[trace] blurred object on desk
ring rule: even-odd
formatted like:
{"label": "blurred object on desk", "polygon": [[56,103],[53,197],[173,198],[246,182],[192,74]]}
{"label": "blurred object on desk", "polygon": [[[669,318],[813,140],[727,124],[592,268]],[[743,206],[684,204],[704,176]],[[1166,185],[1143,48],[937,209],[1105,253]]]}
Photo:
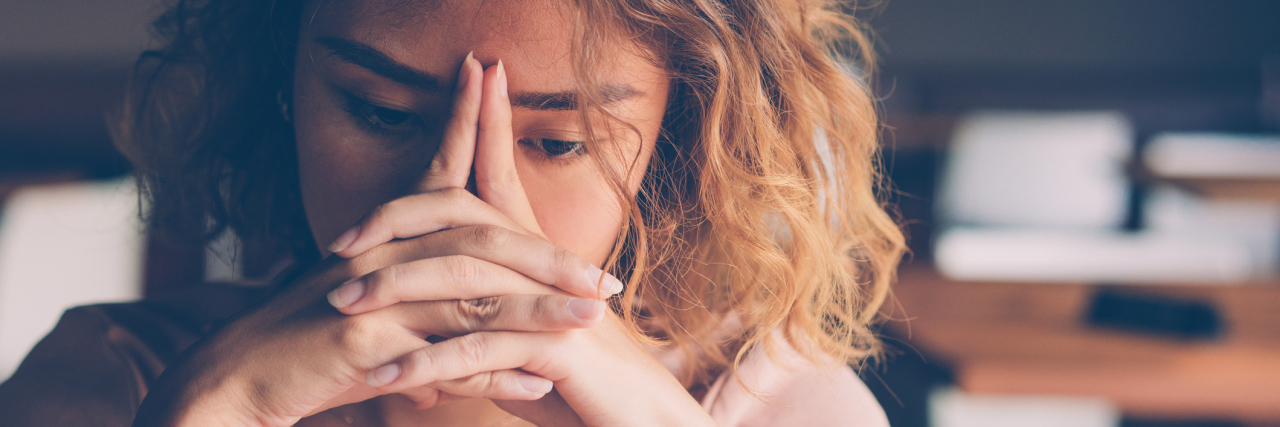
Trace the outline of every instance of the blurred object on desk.
{"label": "blurred object on desk", "polygon": [[[1133,144],[1129,123],[1116,113],[985,113],[970,114],[958,124],[940,191],[938,216],[945,226],[932,246],[938,269],[954,279],[1041,282],[1131,283],[1238,283],[1275,274],[1280,264],[1280,206],[1258,202],[1209,200],[1166,186],[1135,194],[1146,199],[1133,203],[1127,171]],[[1233,160],[1280,155],[1271,142],[1260,138],[1224,139],[1197,134],[1168,134],[1155,140],[1146,161],[1159,163],[1159,170],[1202,176],[1204,172],[1229,168]],[[1260,160],[1236,176],[1258,177],[1280,166],[1279,158],[1274,165]],[[1135,207],[1143,214],[1140,230],[1126,231],[1121,229]],[[1220,153],[1221,160],[1206,162],[1215,166],[1193,165],[1195,159]],[[1224,147],[1245,146],[1236,154]]]}
{"label": "blurred object on desk", "polygon": [[952,228],[945,231],[935,243],[935,261],[939,270],[953,279],[1019,282],[1150,283],[1203,283],[1207,282],[1236,283],[1249,279],[1254,268],[1248,248],[1227,239],[1210,236],[1179,236],[1160,233],[1124,233],[1117,231],[1080,231],[1024,228]]}
{"label": "blurred object on desk", "polygon": [[1176,185],[1211,199],[1237,199],[1256,200],[1280,205],[1280,135],[1275,134],[1207,133],[1163,133],[1153,138],[1144,152],[1143,173],[1152,181]]}
{"label": "blurred object on desk", "polygon": [[1144,152],[1144,161],[1148,169],[1158,177],[1180,179],[1208,178],[1269,179],[1280,180],[1280,135],[1260,135],[1178,132],[1160,134],[1152,138]]}
{"label": "blurred object on desk", "polygon": [[1280,272],[1280,205],[1256,200],[1222,200],[1208,199],[1175,187],[1166,185],[1157,187],[1149,192],[1144,203],[1144,233],[1169,236],[1188,240],[1208,240],[1235,247],[1247,252],[1249,266],[1240,271],[1247,273],[1245,278],[1270,276]]}
{"label": "blurred object on desk", "polygon": [[939,219],[951,225],[972,226],[1063,228],[1087,230],[1110,229],[1120,226],[1125,219],[1129,188],[1124,169],[1132,151],[1132,129],[1127,119],[1117,112],[976,112],[958,122],[941,186]]}
{"label": "blurred object on desk", "polygon": [[1146,227],[1139,232],[1120,232],[1113,230],[1082,231],[1045,228],[1014,227],[992,228],[953,227],[941,235],[935,245],[938,268],[952,278],[974,280],[1030,281],[1105,283],[1239,283],[1276,274],[1280,257],[1280,206],[1250,201],[1211,201],[1168,186],[1151,191],[1145,203]]}
{"label": "blurred object on desk", "polygon": [[1156,335],[1185,340],[1212,340],[1220,337],[1225,330],[1218,310],[1210,303],[1193,299],[1180,299],[1121,290],[1104,287],[1093,292],[1086,317],[1087,324],[1094,327]]}
{"label": "blurred object on desk", "polygon": [[1079,396],[986,395],[980,394],[971,394],[952,388],[935,390],[930,397],[930,427],[1115,427],[1120,424],[1120,414],[1115,405],[1103,398]]}

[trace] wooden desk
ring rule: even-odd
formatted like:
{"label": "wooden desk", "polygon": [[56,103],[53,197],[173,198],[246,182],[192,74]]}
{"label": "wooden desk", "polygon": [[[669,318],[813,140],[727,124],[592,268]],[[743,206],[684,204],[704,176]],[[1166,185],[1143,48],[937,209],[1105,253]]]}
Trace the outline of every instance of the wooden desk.
{"label": "wooden desk", "polygon": [[1183,341],[1115,331],[1090,328],[1082,321],[1093,287],[1081,284],[985,283],[950,281],[929,268],[906,268],[894,292],[897,303],[890,302],[884,312],[893,318],[886,326],[912,346],[941,358],[955,369],[957,386],[972,393],[1001,393],[1104,396],[1115,402],[1126,415],[1155,418],[1224,419],[1266,424],[1280,422],[1280,281],[1242,285],[1218,285],[1139,287],[1140,291],[1209,301],[1221,310],[1227,331],[1222,338],[1212,341]]}

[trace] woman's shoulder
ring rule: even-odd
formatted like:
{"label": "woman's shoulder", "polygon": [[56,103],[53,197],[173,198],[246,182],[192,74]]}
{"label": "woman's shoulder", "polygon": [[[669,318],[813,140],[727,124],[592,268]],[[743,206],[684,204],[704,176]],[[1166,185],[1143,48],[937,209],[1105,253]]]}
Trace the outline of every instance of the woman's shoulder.
{"label": "woman's shoulder", "polygon": [[13,421],[15,425],[128,425],[150,382],[185,349],[210,331],[217,323],[238,313],[266,294],[266,290],[225,285],[209,284],[188,286],[138,302],[89,305],[73,308],[65,312],[53,330],[30,351],[13,375],[0,386],[0,419]]}
{"label": "woman's shoulder", "polygon": [[746,355],[737,370],[737,377],[731,372],[720,374],[703,399],[703,406],[721,426],[769,426],[792,425],[854,426],[885,427],[889,425],[884,412],[874,396],[848,365],[825,357],[820,364],[814,364],[804,357],[784,339],[775,339],[771,355],[762,348],[754,349]]}

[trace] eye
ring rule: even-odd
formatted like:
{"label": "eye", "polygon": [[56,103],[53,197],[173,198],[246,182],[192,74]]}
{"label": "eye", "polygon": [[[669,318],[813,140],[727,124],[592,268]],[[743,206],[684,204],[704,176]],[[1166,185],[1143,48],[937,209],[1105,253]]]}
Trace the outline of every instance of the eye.
{"label": "eye", "polygon": [[572,157],[581,154],[584,150],[584,143],[577,141],[570,141],[545,138],[525,138],[518,141],[522,144],[540,150],[547,157],[555,159]]}
{"label": "eye", "polygon": [[412,130],[417,126],[416,115],[411,112],[377,106],[349,95],[344,109],[345,109],[359,125],[375,133],[394,133]]}
{"label": "eye", "polygon": [[401,125],[408,121],[411,116],[411,113],[379,107],[373,107],[367,116],[367,120],[376,125],[387,127],[393,127]]}

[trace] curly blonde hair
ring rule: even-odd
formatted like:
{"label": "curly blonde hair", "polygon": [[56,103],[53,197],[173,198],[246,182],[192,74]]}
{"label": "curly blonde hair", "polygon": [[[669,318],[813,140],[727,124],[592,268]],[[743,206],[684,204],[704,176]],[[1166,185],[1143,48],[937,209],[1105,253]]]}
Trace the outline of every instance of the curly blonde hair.
{"label": "curly blonde hair", "polygon": [[[875,62],[870,40],[847,7],[832,1],[778,0],[576,0],[575,62],[585,114],[600,110],[591,66],[603,58],[604,47],[626,41],[668,71],[672,87],[662,133],[637,197],[624,197],[630,213],[608,267],[629,284],[614,308],[650,339],[671,341],[689,357],[679,377],[690,390],[706,386],[720,373],[735,367],[752,347],[771,350],[779,337],[815,362],[827,357],[858,364],[881,350],[872,328],[905,248],[903,235],[876,195],[883,181],[878,169],[880,121],[868,83]],[[159,232],[208,241],[229,227],[248,244],[250,253],[290,256],[304,265],[319,259],[301,208],[292,126],[277,112],[277,97],[290,86],[303,0],[177,0],[154,26],[163,46],[144,54],[138,63],[135,81],[117,128],[117,145],[133,161],[143,194],[151,200],[150,224]]]}
{"label": "curly blonde hair", "polygon": [[[742,0],[631,0],[608,2],[580,0],[579,75],[587,77],[601,47],[623,36],[665,67],[673,87],[662,135],[639,196],[634,203],[616,271],[631,277],[618,309],[634,323],[643,324],[650,335],[672,340],[688,357],[680,379],[689,387],[704,386],[726,368],[735,367],[749,350],[761,345],[772,355],[774,330],[813,362],[825,355],[856,364],[881,351],[872,327],[905,249],[904,236],[875,191],[884,184],[878,170],[880,121],[868,83],[875,59],[870,39],[846,7],[831,1]],[[726,331],[729,321],[741,325]]]}

